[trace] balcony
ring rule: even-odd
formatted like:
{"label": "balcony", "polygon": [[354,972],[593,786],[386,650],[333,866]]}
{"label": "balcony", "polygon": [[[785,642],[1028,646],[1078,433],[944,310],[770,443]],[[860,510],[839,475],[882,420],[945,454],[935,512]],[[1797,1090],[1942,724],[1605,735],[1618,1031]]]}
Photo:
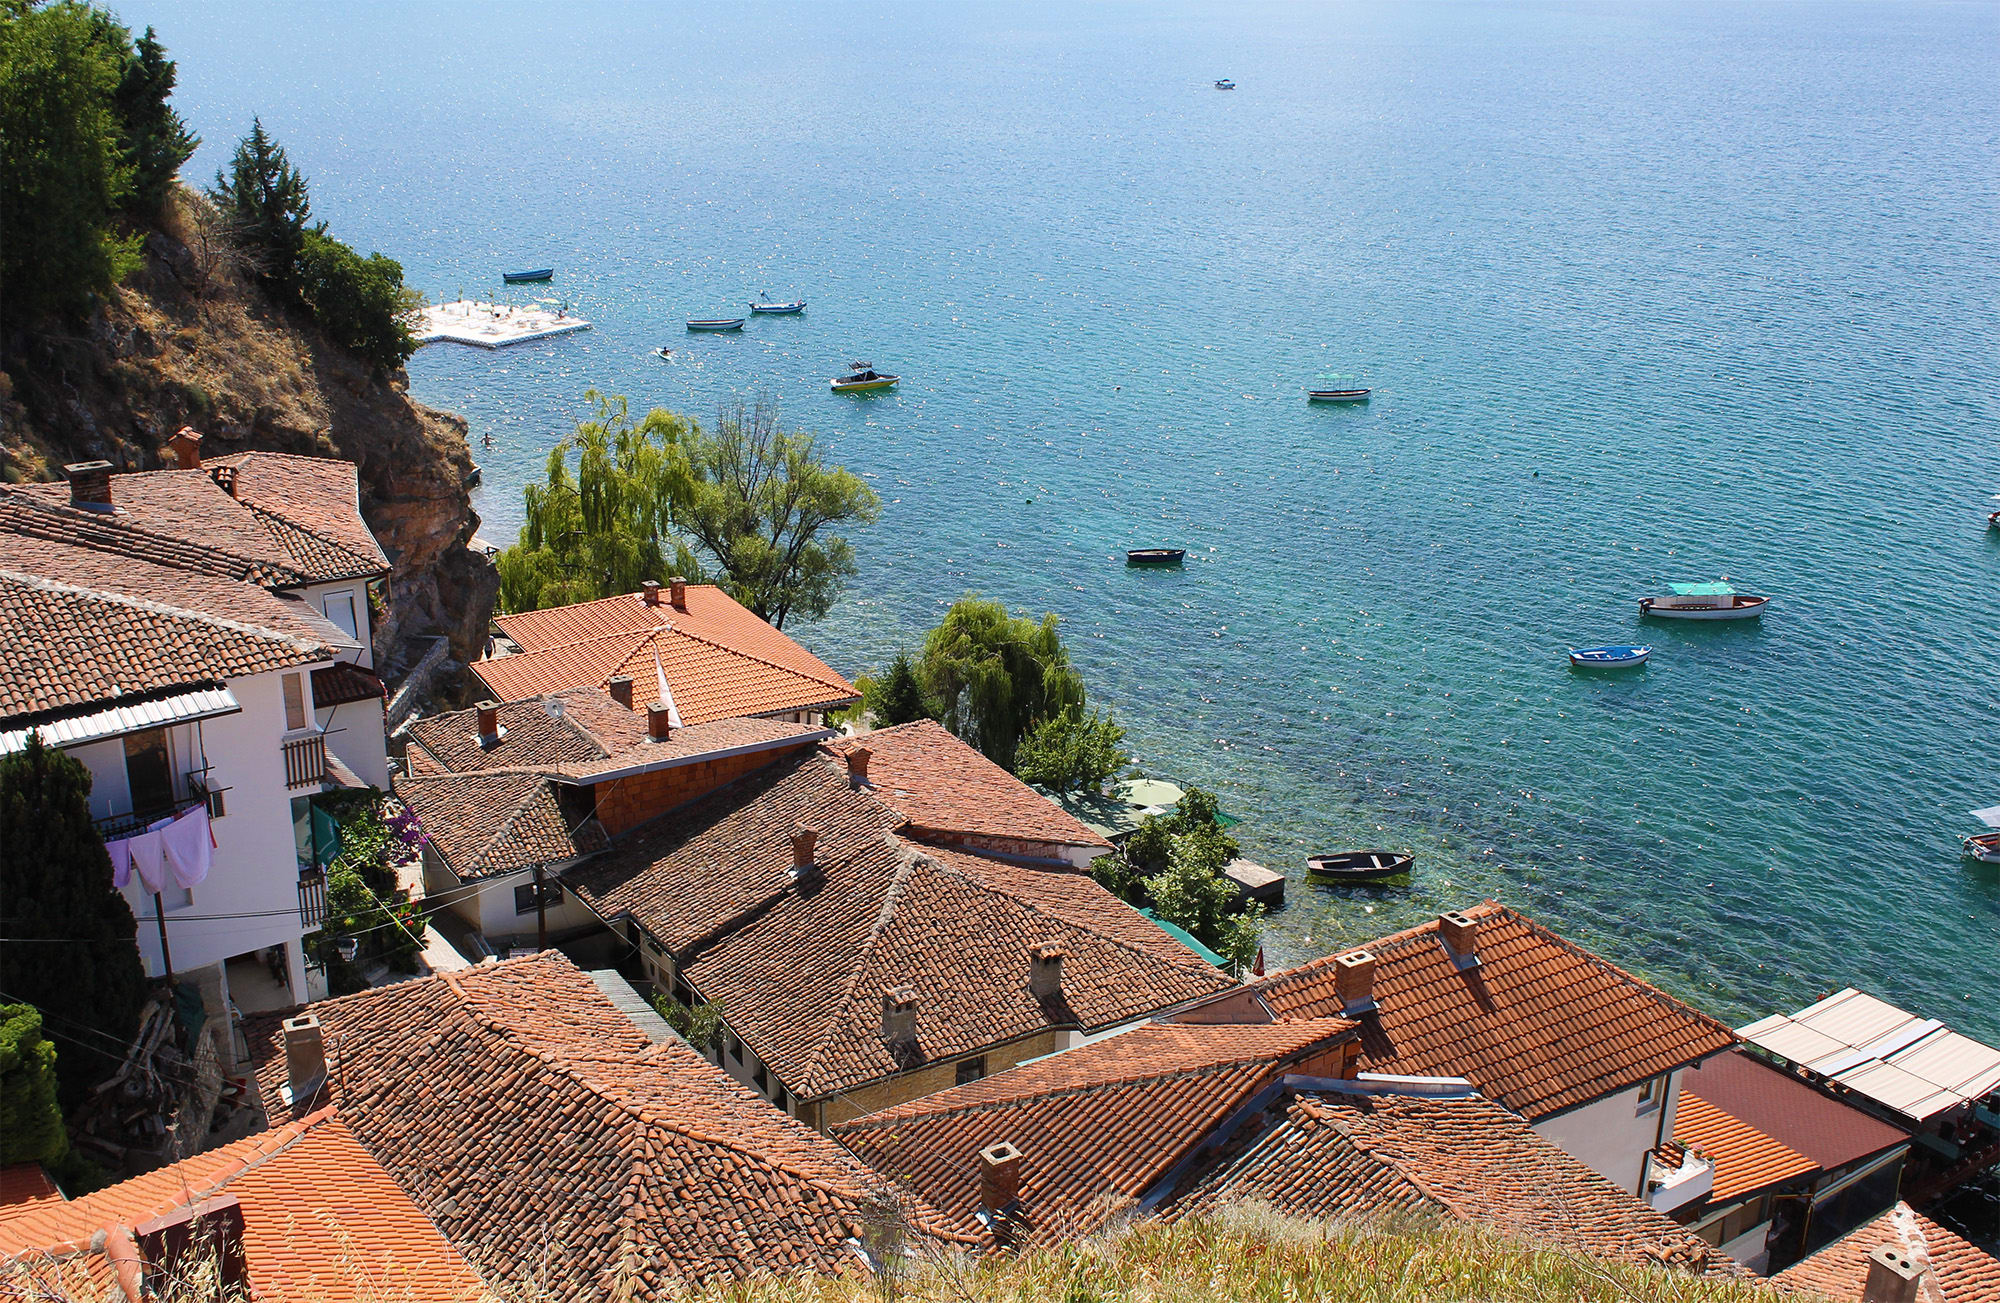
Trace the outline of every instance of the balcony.
{"label": "balcony", "polygon": [[327,913],[327,894],[326,871],[322,866],[301,866],[298,884],[299,910],[304,932],[311,933],[322,929]]}
{"label": "balcony", "polygon": [[1651,1206],[1660,1212],[1669,1213],[1710,1194],[1714,1183],[1714,1164],[1697,1149],[1675,1144],[1656,1149],[1647,1155],[1645,1187],[1646,1197]]}
{"label": "balcony", "polygon": [[192,796],[146,810],[112,815],[93,821],[101,839],[107,842],[133,837],[143,832],[153,824],[166,819],[176,818],[187,811],[207,802],[209,798],[206,793],[198,793]]}
{"label": "balcony", "polygon": [[323,733],[312,732],[282,742],[286,787],[290,790],[306,787],[318,788],[326,775],[326,753]]}

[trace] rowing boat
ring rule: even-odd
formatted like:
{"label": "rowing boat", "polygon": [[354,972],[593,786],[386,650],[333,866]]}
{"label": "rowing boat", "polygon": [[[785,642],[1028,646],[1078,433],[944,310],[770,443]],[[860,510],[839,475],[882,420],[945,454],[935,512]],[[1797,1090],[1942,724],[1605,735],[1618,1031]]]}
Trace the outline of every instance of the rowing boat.
{"label": "rowing boat", "polygon": [[691,319],[686,322],[687,330],[694,331],[722,332],[740,330],[744,327],[746,319]]}
{"label": "rowing boat", "polygon": [[1644,665],[1650,656],[1652,648],[1644,645],[1634,646],[1627,645],[1572,649],[1568,653],[1570,665],[1580,668],[1624,668]]}
{"label": "rowing boat", "polygon": [[1370,388],[1358,388],[1354,389],[1329,389],[1319,390],[1311,389],[1307,391],[1308,400],[1314,402],[1333,402],[1342,403],[1367,401],[1372,393]]}
{"label": "rowing boat", "polygon": [[1127,554],[1127,564],[1132,566],[1161,565],[1179,565],[1184,559],[1186,550],[1181,548],[1149,548],[1129,550]]}
{"label": "rowing boat", "polygon": [[1405,875],[1412,870],[1414,854],[1391,852],[1383,849],[1333,853],[1308,857],[1307,862],[1308,875],[1317,881],[1348,883],[1363,883],[1380,881]]}
{"label": "rowing boat", "polygon": [[544,282],[551,281],[555,270],[551,267],[510,272],[503,272],[503,281],[510,284],[521,283]]}

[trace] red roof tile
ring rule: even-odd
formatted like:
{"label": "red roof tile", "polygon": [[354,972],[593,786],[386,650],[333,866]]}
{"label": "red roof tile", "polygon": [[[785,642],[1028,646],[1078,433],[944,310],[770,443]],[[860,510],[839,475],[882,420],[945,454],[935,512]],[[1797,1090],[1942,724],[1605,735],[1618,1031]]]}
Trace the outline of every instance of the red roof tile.
{"label": "red roof tile", "polygon": [[31,1161],[10,1164],[0,1168],[0,1220],[43,1202],[60,1202],[65,1198],[40,1163]]}
{"label": "red roof tile", "polygon": [[608,844],[604,832],[581,799],[566,801],[561,787],[536,772],[500,770],[468,774],[411,774],[395,777],[395,793],[416,817],[426,836],[458,879],[467,880],[499,876],[537,865],[552,865],[598,852]]}
{"label": "red roof tile", "polygon": [[[1478,965],[1460,969],[1442,943],[1435,921],[1358,947],[1377,956],[1373,991],[1379,1010],[1363,1016],[1363,1043],[1366,1070],[1400,1074],[1463,1076],[1485,1095],[1535,1121],[1728,1049],[1736,1039],[1723,1025],[1511,910],[1489,902],[1464,912],[1478,921]],[[1335,984],[1335,955],[1268,977],[1255,988],[1279,1018],[1338,1015],[1343,1009]]]}
{"label": "red roof tile", "polygon": [[385,688],[380,678],[372,671],[353,663],[339,662],[333,666],[312,672],[312,699],[316,709],[367,700],[379,700],[385,696]]}
{"label": "red roof tile", "polygon": [[310,577],[320,580],[384,573],[391,567],[361,512],[358,468],[350,461],[253,450],[211,459],[207,465],[233,467],[236,472],[235,498],[253,510],[283,548]]}
{"label": "red roof tile", "polygon": [[870,751],[869,777],[878,798],[902,813],[916,832],[1037,840],[1059,845],[1109,849],[1109,842],[934,721],[921,720],[829,744],[842,754],[863,746]]}
{"label": "red roof tile", "polygon": [[1819,1167],[1831,1172],[1909,1142],[1909,1134],[1815,1088],[1793,1075],[1775,1067],[1740,1048],[1706,1060],[1682,1076],[1682,1091],[1696,1091],[1705,1101],[1805,1156]]}
{"label": "red roof tile", "polygon": [[1995,1303],[2000,1300],[2000,1260],[1898,1201],[1892,1210],[1771,1278],[1783,1290],[1809,1296],[1822,1296],[1837,1303],[1861,1303],[1868,1272],[1868,1255],[1883,1245],[1895,1246],[1927,1270],[1918,1297],[1919,1303]]}
{"label": "red roof tile", "polygon": [[1710,1200],[1720,1203],[1767,1190],[1821,1169],[1809,1158],[1691,1092],[1684,1086],[1678,1096],[1673,1128],[1674,1142],[1699,1152],[1715,1165]]}
{"label": "red roof tile", "polygon": [[259,1297],[356,1303],[386,1298],[442,1303],[485,1298],[486,1292],[468,1263],[362,1145],[334,1109],[324,1109],[294,1122],[176,1163],[73,1201],[43,1201],[0,1221],[0,1280],[6,1275],[6,1260],[47,1266],[46,1255],[79,1262],[88,1277],[107,1286],[111,1278],[107,1261],[90,1247],[94,1234],[111,1226],[135,1224],[221,1194],[237,1197],[244,1217],[243,1247],[250,1280]]}
{"label": "red roof tile", "polygon": [[[393,985],[312,1006],[330,1048],[329,1093],[356,1136],[454,1244],[499,1287],[537,1283],[537,1295],[553,1299],[603,1298],[625,1289],[632,1298],[660,1299],[695,1281],[776,1271],[836,1270],[858,1263],[848,1244],[881,1182],[849,1153],[779,1112],[676,1039],[654,1044],[565,958],[546,954]],[[271,1108],[286,1072],[279,1022],[267,1016],[247,1024],[261,1092]],[[923,1231],[943,1229],[935,1212],[919,1205],[912,1214]]]}

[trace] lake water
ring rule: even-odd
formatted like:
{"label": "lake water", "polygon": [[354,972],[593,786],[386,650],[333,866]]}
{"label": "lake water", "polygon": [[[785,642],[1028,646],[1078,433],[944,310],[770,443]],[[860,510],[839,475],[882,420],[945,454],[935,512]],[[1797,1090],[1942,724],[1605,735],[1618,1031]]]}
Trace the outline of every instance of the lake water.
{"label": "lake water", "polygon": [[[596,330],[497,353],[433,346],[410,365],[415,395],[470,418],[489,539],[512,539],[520,490],[596,388],[706,416],[734,397],[768,398],[879,489],[883,520],[856,537],[863,574],[828,620],[792,630],[850,675],[878,667],[968,589],[1061,617],[1094,699],[1114,706],[1147,770],[1219,789],[1251,856],[1296,873],[1309,850],[1375,843],[1415,849],[1421,867],[1408,890],[1331,893],[1295,877],[1267,949],[1283,966],[1490,895],[1735,1022],[1853,984],[2000,1041],[2000,870],[1958,863],[1971,808],[2000,803],[1999,537],[1982,519],[2000,480],[1999,10],[1987,5],[1410,4],[292,5],[126,3],[181,58],[181,109],[207,141],[192,170],[208,175],[258,112],[311,179],[315,211],[360,248],[391,253],[430,295],[566,299]],[[1636,597],[1722,574],[1775,600],[1761,624],[1639,628]],[[1644,672],[1587,678],[1566,668],[1567,644],[1643,640],[1658,648]],[[729,338],[685,335],[685,317],[733,314],[764,290],[812,305]],[[834,397],[824,381],[858,357],[907,377],[893,396]],[[1304,386],[1340,374],[1377,388],[1365,408],[1308,408]],[[1186,545],[1183,570],[1128,572],[1124,548]],[[554,284],[502,291],[501,269],[554,263]]]}

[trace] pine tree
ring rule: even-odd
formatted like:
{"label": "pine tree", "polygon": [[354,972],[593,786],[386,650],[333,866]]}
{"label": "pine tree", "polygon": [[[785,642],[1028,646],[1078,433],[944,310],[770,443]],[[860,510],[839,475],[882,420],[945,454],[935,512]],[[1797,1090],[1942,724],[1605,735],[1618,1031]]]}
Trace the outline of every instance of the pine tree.
{"label": "pine tree", "polygon": [[128,53],[115,100],[123,125],[120,147],[133,176],[128,211],[144,221],[157,215],[179,171],[200,142],[168,102],[177,81],[176,63],[169,59],[150,26]]}
{"label": "pine tree", "polygon": [[122,1047],[135,1030],[147,983],[135,940],[138,925],[128,903],[113,887],[111,862],[89,812],[90,773],[73,758],[31,737],[25,749],[0,758],[0,933],[9,939],[0,949],[0,991],[6,999],[35,1005],[67,1044],[56,1064],[64,1101],[73,1104],[84,1091],[116,1068]]}
{"label": "pine tree", "polygon": [[290,164],[284,149],[264,131],[259,118],[253,118],[253,132],[239,143],[227,173],[219,169],[210,196],[231,227],[244,252],[267,282],[286,292],[295,292],[311,211],[305,178]]}
{"label": "pine tree", "polygon": [[926,695],[908,654],[899,653],[879,680],[866,684],[864,690],[867,705],[878,727],[887,727],[937,717]]}

